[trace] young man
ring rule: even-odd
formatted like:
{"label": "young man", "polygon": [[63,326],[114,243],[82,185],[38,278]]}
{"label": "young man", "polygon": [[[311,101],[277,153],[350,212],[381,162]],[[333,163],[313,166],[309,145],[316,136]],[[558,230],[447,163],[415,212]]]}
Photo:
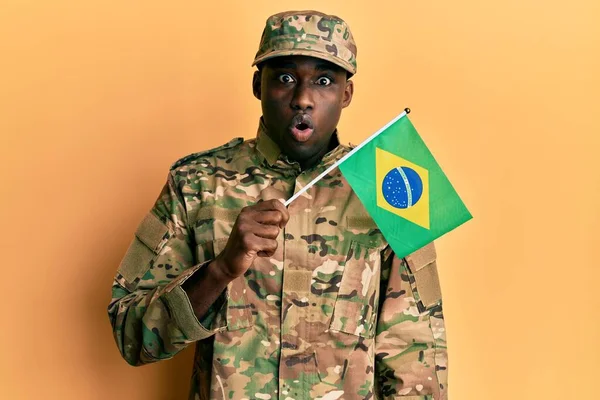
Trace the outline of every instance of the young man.
{"label": "young man", "polygon": [[118,348],[126,361],[135,366],[170,358],[193,343],[197,347],[189,399],[445,399],[447,391],[445,332],[433,243],[403,259],[398,259],[342,175],[336,169],[286,208],[280,200],[286,200],[351,150],[340,143],[336,127],[342,111],[352,100],[357,48],[348,25],[338,17],[311,11],[279,13],[268,19],[254,63],[258,67],[253,80],[254,94],[263,104],[257,136],[251,140],[235,139],[220,147],[188,156],[173,164],[166,184],[152,209],[142,221],[116,275],[109,312]]}

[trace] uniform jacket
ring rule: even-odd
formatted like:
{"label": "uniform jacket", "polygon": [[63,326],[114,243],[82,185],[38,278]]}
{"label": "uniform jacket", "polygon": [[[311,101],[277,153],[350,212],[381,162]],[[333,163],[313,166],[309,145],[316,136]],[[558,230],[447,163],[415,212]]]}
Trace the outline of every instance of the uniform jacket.
{"label": "uniform jacket", "polygon": [[223,250],[240,209],[262,199],[289,198],[352,148],[338,143],[337,131],[333,137],[337,145],[315,167],[302,171],[297,163],[289,161],[267,135],[261,119],[257,136],[248,140],[238,138],[218,148],[184,157],[172,166],[162,192],[137,229],[115,277],[108,311],[116,342],[124,360],[135,366],[169,359],[188,346],[196,347],[189,399],[277,399],[288,400],[315,399],[355,399],[442,400],[447,398],[447,356],[442,301],[433,242],[403,259],[396,257],[378,228],[337,168],[289,205],[290,220],[278,238],[278,249],[272,258],[258,258],[244,276],[234,279],[204,317],[198,320],[181,285],[192,274],[209,263]]}

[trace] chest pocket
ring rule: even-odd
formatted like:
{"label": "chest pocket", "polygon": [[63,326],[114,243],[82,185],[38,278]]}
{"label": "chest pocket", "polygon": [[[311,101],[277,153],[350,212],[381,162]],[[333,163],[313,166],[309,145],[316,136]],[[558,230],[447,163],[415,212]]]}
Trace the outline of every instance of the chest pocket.
{"label": "chest pocket", "polygon": [[381,234],[370,217],[348,217],[348,228],[353,234],[346,254],[346,258],[330,325],[331,330],[368,338],[374,337],[377,320],[380,287],[381,253],[386,244]]}
{"label": "chest pocket", "polygon": [[[201,262],[214,259],[222,252],[226,245],[232,228],[240,210],[223,209],[215,206],[202,207],[198,215],[197,221],[195,225],[196,252],[197,262]],[[246,279],[242,276],[230,282],[227,288],[227,306],[226,311],[227,331],[234,331],[253,326],[253,305],[248,302],[246,294],[248,289]]]}

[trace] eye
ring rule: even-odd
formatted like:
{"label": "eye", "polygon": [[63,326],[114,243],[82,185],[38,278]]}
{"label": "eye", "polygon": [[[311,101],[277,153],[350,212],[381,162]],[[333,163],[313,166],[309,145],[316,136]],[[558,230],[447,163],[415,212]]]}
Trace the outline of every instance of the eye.
{"label": "eye", "polygon": [[280,82],[285,83],[289,83],[294,82],[294,79],[290,74],[286,73],[285,74],[281,74],[278,78]]}
{"label": "eye", "polygon": [[317,84],[320,85],[327,86],[331,84],[332,82],[332,80],[328,77],[321,77],[317,80]]}

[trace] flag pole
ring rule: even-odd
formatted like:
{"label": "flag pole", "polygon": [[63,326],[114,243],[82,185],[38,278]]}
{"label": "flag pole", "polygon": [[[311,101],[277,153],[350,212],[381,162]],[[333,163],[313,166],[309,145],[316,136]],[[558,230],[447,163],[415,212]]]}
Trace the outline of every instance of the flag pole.
{"label": "flag pole", "polygon": [[405,108],[405,110],[399,115],[389,122],[383,127],[369,137],[339,160],[329,167],[322,173],[310,182],[286,201],[283,203],[286,207],[310,188],[316,183],[350,157],[371,141],[386,129],[393,124],[411,112],[410,108]]}

